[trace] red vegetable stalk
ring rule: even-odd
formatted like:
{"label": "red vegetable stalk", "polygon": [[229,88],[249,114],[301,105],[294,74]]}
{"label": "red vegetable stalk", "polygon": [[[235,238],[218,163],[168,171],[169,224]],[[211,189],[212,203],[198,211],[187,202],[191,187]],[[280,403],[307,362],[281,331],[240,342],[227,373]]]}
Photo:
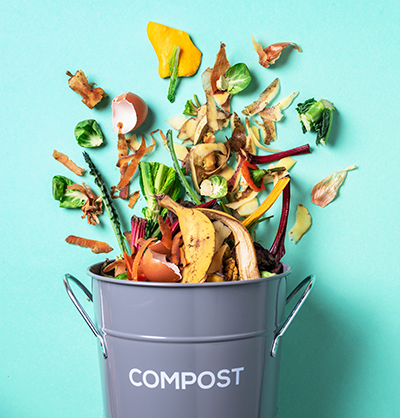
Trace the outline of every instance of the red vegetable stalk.
{"label": "red vegetable stalk", "polygon": [[289,156],[299,155],[309,153],[311,153],[311,150],[309,144],[307,144],[291,149],[285,151],[279,152],[272,154],[260,156],[251,154],[248,154],[249,161],[254,164],[260,164],[273,162]]}
{"label": "red vegetable stalk", "polygon": [[290,181],[284,189],[282,193],[282,210],[279,227],[274,241],[271,247],[269,252],[275,257],[277,261],[281,260],[285,253],[285,248],[284,244],[287,226],[289,212],[290,202]]}
{"label": "red vegetable stalk", "polygon": [[145,234],[145,230],[147,222],[147,220],[133,215],[131,219],[131,253],[134,254],[137,248],[137,243],[139,238],[144,238]]}

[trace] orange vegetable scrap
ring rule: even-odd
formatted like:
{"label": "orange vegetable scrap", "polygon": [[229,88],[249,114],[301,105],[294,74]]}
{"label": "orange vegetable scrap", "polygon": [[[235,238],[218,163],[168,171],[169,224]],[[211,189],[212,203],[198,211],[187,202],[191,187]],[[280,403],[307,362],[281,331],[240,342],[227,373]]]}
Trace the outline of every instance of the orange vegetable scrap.
{"label": "orange vegetable scrap", "polygon": [[55,150],[54,149],[53,156],[54,158],[65,166],[77,175],[82,176],[85,170],[85,169],[78,167],[74,162],[70,160],[68,156],[62,153]]}
{"label": "orange vegetable scrap", "polygon": [[70,78],[68,82],[70,88],[82,97],[82,102],[86,105],[91,109],[99,103],[103,99],[108,96],[101,87],[92,88],[95,83],[88,83],[87,78],[82,70],[78,70],[74,75],[68,71],[66,73]]}
{"label": "orange vegetable scrap", "polygon": [[179,64],[178,73],[178,77],[189,76],[194,75],[200,65],[202,53],[195,46],[186,32],[179,30],[154,22],[149,22],[147,28],[148,37],[156,53],[159,63],[158,71],[161,78],[165,78],[170,76],[169,65],[168,61],[169,61],[173,47],[178,45],[180,48]]}
{"label": "orange vegetable scrap", "polygon": [[97,254],[102,253],[107,253],[113,250],[114,249],[107,244],[107,243],[95,240],[79,237],[72,235],[71,235],[67,237],[65,241],[70,244],[76,245],[87,248],[91,248],[92,252]]}
{"label": "orange vegetable scrap", "polygon": [[135,191],[134,193],[129,196],[129,200],[128,207],[132,209],[137,201],[140,195],[140,193],[139,191]]}
{"label": "orange vegetable scrap", "polygon": [[142,142],[138,150],[134,153],[120,158],[117,163],[117,167],[122,167],[126,164],[126,168],[121,176],[121,178],[116,188],[120,190],[127,186],[135,173],[138,167],[139,163],[143,156],[147,154],[153,150],[155,146],[155,141],[153,137],[152,138],[153,143],[148,148],[146,145],[145,138],[141,134]]}
{"label": "orange vegetable scrap", "polygon": [[261,65],[266,68],[273,64],[277,61],[280,56],[283,49],[290,45],[291,46],[301,52],[301,48],[295,43],[287,42],[276,43],[269,46],[264,49],[262,46],[255,41],[254,37],[252,37],[253,46],[257,53],[258,53],[260,66]]}

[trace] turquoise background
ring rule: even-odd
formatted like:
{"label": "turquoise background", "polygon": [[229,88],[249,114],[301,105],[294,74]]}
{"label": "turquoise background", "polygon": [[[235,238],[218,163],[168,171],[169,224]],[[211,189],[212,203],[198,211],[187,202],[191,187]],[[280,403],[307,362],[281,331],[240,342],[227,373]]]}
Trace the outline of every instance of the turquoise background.
{"label": "turquoise background", "polygon": [[[117,247],[106,216],[96,228],[86,224],[77,211],[60,209],[51,194],[51,179],[55,173],[77,178],[52,158],[54,148],[69,155],[79,165],[85,165],[72,133],[77,122],[95,117],[107,138],[103,148],[88,150],[110,185],[117,183],[116,136],[112,131],[110,100],[90,111],[68,87],[66,71],[84,70],[90,80],[106,90],[110,98],[129,90],[143,96],[150,109],[148,120],[139,131],[147,135],[152,129],[168,129],[165,119],[181,111],[186,100],[196,93],[203,99],[200,74],[213,63],[221,41],[225,42],[230,63],[246,62],[254,78],[248,89],[233,99],[233,108],[238,112],[255,98],[277,76],[281,81],[280,99],[299,89],[298,102],[313,97],[330,99],[337,107],[333,131],[328,146],[316,148],[314,134],[302,135],[293,104],[285,113],[285,119],[277,125],[278,139],[274,147],[284,150],[308,142],[314,150],[310,156],[300,156],[292,170],[292,209],[300,202],[308,208],[314,221],[310,230],[296,246],[287,239],[285,261],[293,267],[288,286],[292,288],[306,275],[313,272],[318,279],[314,290],[283,339],[279,394],[279,418],[353,418],[398,417],[400,408],[399,236],[399,76],[399,8],[394,1],[345,1],[303,2],[284,0],[273,2],[223,2],[153,1],[145,2],[109,1],[38,1],[1,2],[0,114],[2,202],[1,207],[0,354],[0,416],[4,418],[95,418],[102,416],[96,340],[68,298],[61,280],[67,271],[90,285],[85,268],[102,259],[88,250],[65,244],[65,236],[72,234],[101,239]],[[186,30],[203,54],[201,66],[196,76],[180,80],[174,105],[165,100],[169,81],[158,78],[156,57],[145,31],[149,20]],[[349,173],[336,200],[324,209],[312,204],[309,196],[312,186],[333,172],[357,163],[358,169]],[[252,34],[263,45],[284,41],[298,42],[304,52],[285,51],[276,65],[268,69],[260,67],[250,39]],[[271,243],[278,216],[265,227],[264,242]],[[161,144],[150,158],[169,163],[169,158]],[[119,205],[126,228],[131,212],[125,203]],[[93,186],[92,177],[86,174],[82,180]],[[293,225],[295,210],[291,210],[289,226]],[[280,214],[279,202],[271,213]],[[92,314],[89,302],[83,305]]]}

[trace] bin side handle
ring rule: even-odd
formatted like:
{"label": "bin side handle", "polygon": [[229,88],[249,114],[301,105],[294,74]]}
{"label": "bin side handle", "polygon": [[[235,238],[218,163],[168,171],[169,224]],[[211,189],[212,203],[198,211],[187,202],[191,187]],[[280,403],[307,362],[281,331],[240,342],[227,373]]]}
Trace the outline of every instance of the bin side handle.
{"label": "bin side handle", "polygon": [[69,274],[66,274],[63,281],[68,295],[75,306],[95,336],[99,339],[102,349],[103,357],[106,358],[108,357],[107,349],[104,337],[100,330],[99,330],[86,312],[76,297],[72,290],[70,285],[70,281],[73,281],[85,294],[91,301],[93,300],[91,292],[86,288],[86,286],[73,276]]}
{"label": "bin side handle", "polygon": [[315,278],[314,275],[310,275],[302,281],[289,295],[286,300],[286,305],[305,285],[306,287],[302,295],[294,308],[276,335],[273,341],[270,353],[272,357],[276,357],[279,341],[280,339],[286,331],[308,296],[315,282]]}

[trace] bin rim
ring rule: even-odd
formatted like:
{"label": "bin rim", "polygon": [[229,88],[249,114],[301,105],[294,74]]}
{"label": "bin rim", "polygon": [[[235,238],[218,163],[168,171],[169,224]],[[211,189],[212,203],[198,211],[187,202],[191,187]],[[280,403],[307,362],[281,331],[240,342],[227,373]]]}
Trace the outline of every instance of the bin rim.
{"label": "bin rim", "polygon": [[92,270],[100,270],[101,265],[105,262],[100,262],[94,264],[87,268],[86,273],[94,279],[105,282],[121,285],[148,287],[177,288],[202,287],[229,286],[239,286],[252,284],[268,281],[280,280],[291,273],[291,268],[287,263],[282,263],[283,267],[283,272],[281,273],[266,277],[262,277],[257,279],[232,281],[218,282],[186,283],[166,282],[135,281],[115,279],[116,278],[107,277],[97,274]]}

